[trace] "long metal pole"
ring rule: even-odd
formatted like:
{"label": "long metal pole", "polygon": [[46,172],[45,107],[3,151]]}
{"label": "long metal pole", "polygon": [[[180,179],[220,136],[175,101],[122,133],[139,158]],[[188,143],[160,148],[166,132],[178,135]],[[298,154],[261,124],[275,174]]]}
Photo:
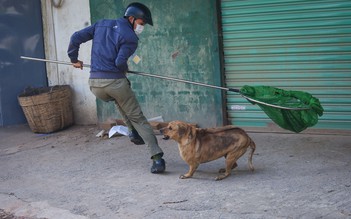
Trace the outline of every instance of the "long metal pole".
{"label": "long metal pole", "polygon": [[[139,75],[146,76],[163,79],[168,80],[170,80],[180,82],[202,86],[218,89],[220,89],[228,91],[239,92],[239,90],[237,89],[231,89],[223,87],[212,85],[196,82],[194,82],[186,80],[170,77],[163,76],[146,73],[142,72],[134,71],[128,71],[128,73],[130,73]],[[31,57],[21,56],[22,59],[47,62],[60,64],[71,65],[73,64],[69,62],[67,62],[54,60],[35,58]],[[84,67],[90,68],[92,66],[88,64],[83,64],[83,68]]]}
{"label": "long metal pole", "polygon": [[[20,58],[30,60],[39,61],[52,63],[61,64],[68,65],[72,65],[72,63],[63,61],[54,60],[46,59],[36,58],[24,56],[20,56]],[[83,68],[84,67],[90,68],[91,66],[88,64],[83,64]]]}
{"label": "long metal pole", "polygon": [[[180,82],[202,86],[218,89],[235,92],[238,93],[244,98],[252,102],[258,103],[264,105],[276,108],[288,110],[306,110],[311,108],[295,108],[285,107],[277,105],[267,103],[253,99],[242,94],[241,94],[239,89],[221,87],[219,86],[212,85],[196,82],[170,77],[163,76],[146,73],[142,72],[134,71],[128,71],[128,73],[136,74],[138,75],[147,76],[151,77]],[[55,60],[45,59],[29,57],[24,56],[20,56],[20,58],[29,60],[40,61],[59,64],[72,65],[72,63],[68,62],[61,61]],[[83,68],[84,67],[90,68],[92,66],[88,64],[83,64]]]}

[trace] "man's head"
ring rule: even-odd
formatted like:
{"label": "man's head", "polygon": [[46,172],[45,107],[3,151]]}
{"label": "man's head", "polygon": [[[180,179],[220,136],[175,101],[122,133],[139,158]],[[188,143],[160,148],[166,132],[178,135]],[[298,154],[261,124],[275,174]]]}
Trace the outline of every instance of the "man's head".
{"label": "man's head", "polygon": [[150,24],[152,27],[153,23],[151,13],[149,9],[144,5],[140,3],[135,2],[128,5],[125,11],[124,16],[124,17],[128,18],[129,22],[133,25],[133,28],[137,34],[142,32],[143,28],[145,24]]}

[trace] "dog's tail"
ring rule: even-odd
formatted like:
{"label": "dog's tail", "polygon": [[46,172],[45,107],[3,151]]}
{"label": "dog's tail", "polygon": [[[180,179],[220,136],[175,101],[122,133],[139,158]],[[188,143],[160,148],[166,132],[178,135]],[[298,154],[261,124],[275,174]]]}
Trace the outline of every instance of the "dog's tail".
{"label": "dog's tail", "polygon": [[248,162],[249,168],[252,171],[254,171],[254,167],[252,162],[252,158],[255,150],[256,148],[255,142],[250,138],[249,137],[250,142],[249,145],[251,150],[249,154]]}

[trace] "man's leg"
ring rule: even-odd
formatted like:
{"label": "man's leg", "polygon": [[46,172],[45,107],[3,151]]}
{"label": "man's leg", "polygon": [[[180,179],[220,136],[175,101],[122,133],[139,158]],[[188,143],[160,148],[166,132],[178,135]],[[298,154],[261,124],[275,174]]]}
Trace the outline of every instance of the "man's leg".
{"label": "man's leg", "polygon": [[113,97],[106,93],[105,88],[109,85],[117,81],[115,80],[117,79],[89,79],[89,81],[90,89],[95,96],[100,99],[107,102],[110,101],[114,100],[117,108],[120,113],[122,117],[122,119],[127,126],[129,130],[130,134],[129,135],[130,138],[133,143],[138,145],[145,144],[145,143],[133,126],[127,117],[125,113],[119,106],[117,102]]}
{"label": "man's leg", "polygon": [[124,123],[125,123],[129,130],[130,131],[134,128],[131,123],[127,117],[125,113],[120,107],[117,102],[116,100],[115,102],[116,108],[117,108],[121,116]]}
{"label": "man's leg", "polygon": [[[120,108],[136,130],[147,144],[152,159],[154,159],[154,166],[160,165],[160,168],[150,170],[155,173],[164,171],[164,160],[162,159],[163,153],[162,149],[159,147],[157,139],[151,126],[142,112],[139,104],[135,96],[133,91],[131,90],[130,85],[127,79],[118,79],[116,82],[106,87],[106,92],[115,99],[118,104]],[[155,164],[155,161],[160,161],[160,162]]]}
{"label": "man's leg", "polygon": [[137,145],[141,145],[145,144],[144,140],[142,138],[136,130],[129,119],[124,111],[119,105],[117,101],[115,101],[116,108],[117,108],[119,112],[122,117],[123,122],[127,125],[129,132],[129,137],[131,141],[132,142]]}

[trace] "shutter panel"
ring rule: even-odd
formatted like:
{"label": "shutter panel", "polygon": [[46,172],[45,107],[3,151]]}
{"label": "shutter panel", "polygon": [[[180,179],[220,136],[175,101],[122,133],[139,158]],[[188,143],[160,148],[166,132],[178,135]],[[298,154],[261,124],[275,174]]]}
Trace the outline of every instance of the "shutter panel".
{"label": "shutter panel", "polygon": [[[226,86],[230,88],[240,88],[244,85],[264,85],[277,87],[287,90],[298,90],[307,92],[320,99],[325,112],[314,129],[334,129],[351,130],[351,1],[304,1],[292,0],[270,1],[265,0],[237,1],[222,0],[221,3]],[[277,127],[264,113],[259,107],[252,105],[240,96],[231,92],[227,92],[227,107],[228,119],[232,124],[245,127]]]}

